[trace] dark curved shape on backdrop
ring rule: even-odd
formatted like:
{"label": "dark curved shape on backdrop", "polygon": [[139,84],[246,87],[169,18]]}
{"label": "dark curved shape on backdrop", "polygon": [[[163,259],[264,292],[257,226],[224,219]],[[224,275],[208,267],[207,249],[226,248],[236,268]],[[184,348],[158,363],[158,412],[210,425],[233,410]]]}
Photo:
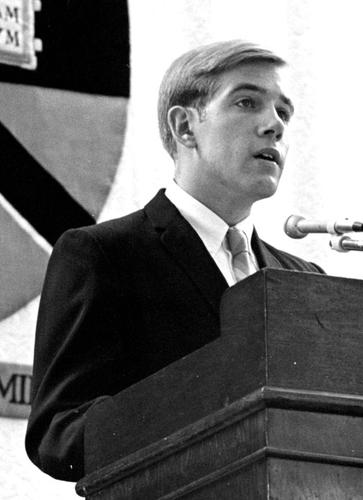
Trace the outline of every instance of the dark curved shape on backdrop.
{"label": "dark curved shape on backdrop", "polygon": [[64,231],[72,227],[78,227],[93,224],[95,220],[64,188],[58,181],[47,172],[0,122],[0,192],[15,209],[52,245]]}

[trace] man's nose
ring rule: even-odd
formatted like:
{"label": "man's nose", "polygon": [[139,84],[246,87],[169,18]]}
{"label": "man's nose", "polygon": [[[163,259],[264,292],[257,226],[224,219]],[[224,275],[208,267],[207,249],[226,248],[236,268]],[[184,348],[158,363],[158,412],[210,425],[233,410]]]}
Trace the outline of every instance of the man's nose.
{"label": "man's nose", "polygon": [[257,132],[259,136],[263,136],[267,135],[274,136],[277,141],[281,140],[283,136],[285,129],[285,124],[275,109],[271,110],[268,110],[263,116],[257,128]]}

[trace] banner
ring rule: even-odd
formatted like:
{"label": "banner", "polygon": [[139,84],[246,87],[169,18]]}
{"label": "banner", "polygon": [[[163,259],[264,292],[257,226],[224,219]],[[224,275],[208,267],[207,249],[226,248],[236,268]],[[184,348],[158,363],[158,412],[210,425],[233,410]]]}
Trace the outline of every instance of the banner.
{"label": "banner", "polygon": [[83,94],[60,90],[0,83],[0,226],[1,230],[0,245],[0,282],[5,285],[0,287],[0,334],[4,335],[2,321],[22,308],[39,294],[49,256],[56,240],[66,229],[95,223],[112,186],[121,155],[126,124],[127,98]]}
{"label": "banner", "polygon": [[[40,13],[33,16],[38,7],[34,1],[0,0],[0,284],[0,416],[26,418],[29,411],[29,392],[36,320],[40,292],[50,253],[56,240],[66,229],[92,224],[97,221],[107,201],[120,165],[127,122],[129,95],[129,37],[127,1],[109,0],[103,3],[98,0],[76,1],[60,0],[44,2]],[[36,36],[42,39],[43,49],[36,62],[34,54],[38,45],[34,35],[34,20]],[[35,68],[28,72],[25,68]]]}

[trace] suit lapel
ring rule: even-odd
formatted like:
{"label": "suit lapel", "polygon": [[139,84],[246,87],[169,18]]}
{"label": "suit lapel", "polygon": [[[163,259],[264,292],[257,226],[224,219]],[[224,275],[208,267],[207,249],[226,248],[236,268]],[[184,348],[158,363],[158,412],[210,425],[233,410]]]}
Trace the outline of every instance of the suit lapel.
{"label": "suit lapel", "polygon": [[146,213],[154,228],[159,234],[161,242],[175,261],[184,271],[193,282],[207,302],[211,305],[215,313],[219,316],[219,310],[220,300],[223,293],[228,286],[227,282],[197,234],[187,221],[182,217],[180,213],[164,194],[164,190],[161,190],[156,196],[145,208]]}
{"label": "suit lapel", "polygon": [[271,253],[267,246],[259,237],[255,229],[252,236],[252,247],[257,259],[260,269],[267,267],[272,268],[279,268],[277,269],[284,268],[278,259]]}

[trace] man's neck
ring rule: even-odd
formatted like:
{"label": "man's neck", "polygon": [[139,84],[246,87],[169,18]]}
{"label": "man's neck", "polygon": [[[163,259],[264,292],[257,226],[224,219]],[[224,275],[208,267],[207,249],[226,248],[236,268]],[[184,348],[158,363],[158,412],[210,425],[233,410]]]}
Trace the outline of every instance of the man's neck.
{"label": "man's neck", "polygon": [[174,181],[185,191],[216,214],[230,226],[233,226],[240,222],[250,215],[252,204],[244,202],[244,200],[234,200],[228,192],[224,196],[214,194],[206,189],[196,189],[196,187],[185,185],[181,179],[175,179]]}

